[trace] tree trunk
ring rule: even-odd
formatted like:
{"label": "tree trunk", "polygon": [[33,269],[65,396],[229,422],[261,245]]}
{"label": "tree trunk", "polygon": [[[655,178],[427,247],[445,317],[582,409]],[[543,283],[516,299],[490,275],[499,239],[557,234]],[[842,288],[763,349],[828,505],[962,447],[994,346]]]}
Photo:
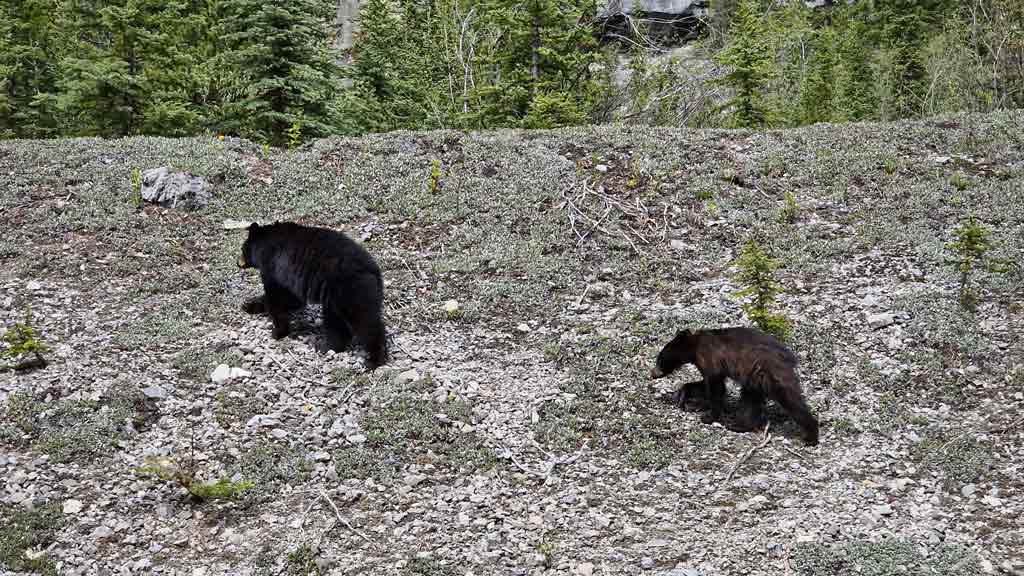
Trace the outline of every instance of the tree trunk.
{"label": "tree trunk", "polygon": [[539,78],[539,60],[540,38],[541,16],[538,14],[534,16],[533,27],[533,35],[531,55],[531,76],[533,80],[532,87],[532,92],[536,94],[536,88]]}

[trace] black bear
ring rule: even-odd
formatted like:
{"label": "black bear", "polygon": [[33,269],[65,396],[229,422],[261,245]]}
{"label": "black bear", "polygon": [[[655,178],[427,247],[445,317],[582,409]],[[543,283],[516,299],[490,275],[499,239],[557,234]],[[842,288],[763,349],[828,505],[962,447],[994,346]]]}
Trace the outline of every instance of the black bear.
{"label": "black bear", "polygon": [[[694,364],[701,373],[704,395],[709,405],[709,412],[701,419],[705,424],[721,420],[724,397],[726,392],[725,380],[730,377],[741,386],[740,407],[741,411],[736,426],[736,430],[751,430],[761,426],[764,421],[763,409],[767,398],[774,400],[801,426],[804,443],[814,446],[818,443],[819,424],[806,404],[795,368],[798,361],[794,353],[772,336],[754,328],[732,327],[719,329],[679,331],[661,350],[650,376],[655,379],[667,376],[684,364]],[[680,387],[673,397],[680,406],[701,387],[696,381]]]}
{"label": "black bear", "polygon": [[264,226],[250,224],[238,263],[241,268],[255,268],[259,270],[264,290],[264,295],[244,303],[243,310],[251,314],[268,313],[273,323],[272,338],[281,339],[290,332],[289,314],[310,304],[321,304],[325,337],[317,349],[322,352],[328,350],[341,351],[347,348],[355,335],[367,351],[367,365],[371,370],[385,363],[388,355],[385,328],[382,317],[383,283],[381,271],[372,256],[360,245],[340,232],[325,228],[308,226],[290,222],[277,222]]}

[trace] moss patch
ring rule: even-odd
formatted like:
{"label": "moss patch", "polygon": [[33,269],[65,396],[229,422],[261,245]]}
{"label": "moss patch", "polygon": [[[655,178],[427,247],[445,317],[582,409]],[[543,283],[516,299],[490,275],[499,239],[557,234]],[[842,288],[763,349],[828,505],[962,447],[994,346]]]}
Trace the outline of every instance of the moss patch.
{"label": "moss patch", "polygon": [[0,565],[14,571],[22,571],[45,575],[57,575],[56,565],[41,551],[54,541],[64,522],[59,506],[53,504],[30,510],[19,507],[0,504]]}

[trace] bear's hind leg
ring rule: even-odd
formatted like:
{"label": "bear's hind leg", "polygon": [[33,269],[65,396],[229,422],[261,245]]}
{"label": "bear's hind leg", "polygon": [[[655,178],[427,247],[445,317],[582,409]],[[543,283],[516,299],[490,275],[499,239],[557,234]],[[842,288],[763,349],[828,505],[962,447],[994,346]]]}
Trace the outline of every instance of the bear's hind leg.
{"label": "bear's hind leg", "polygon": [[363,336],[368,354],[367,363],[371,370],[387,362],[388,357],[386,332],[383,320],[379,314],[371,318],[367,324]]}
{"label": "bear's hind leg", "polygon": [[341,352],[347,349],[350,345],[353,337],[351,328],[346,320],[331,308],[328,306],[323,306],[324,339],[317,348],[320,353],[330,350],[337,352]]}
{"label": "bear's hind leg", "polygon": [[347,323],[350,330],[367,352],[367,366],[372,370],[387,362],[387,345],[385,329],[381,313],[382,303],[382,286],[379,277],[369,273],[358,275],[346,281],[346,290],[345,297],[340,299],[331,298],[323,303],[325,310],[329,309],[335,318]]}
{"label": "bear's hind leg", "polygon": [[369,369],[373,370],[387,362],[388,358],[386,331],[382,316],[383,298],[382,283],[379,277],[373,276],[364,276],[363,281],[359,285],[359,291],[357,301],[363,305],[354,311],[356,320],[353,324],[353,328],[364,347],[367,353],[366,364]]}
{"label": "bear's hind leg", "polygon": [[765,422],[764,412],[765,398],[763,393],[758,389],[752,387],[748,384],[744,384],[741,389],[739,412],[735,420],[734,430],[740,432],[746,432],[760,428]]}
{"label": "bear's hind leg", "polygon": [[817,420],[812,414],[797,385],[793,384],[779,386],[773,395],[775,400],[795,421],[801,427],[803,440],[808,446],[814,446],[818,444],[819,436],[819,424]]}
{"label": "bear's hind leg", "polygon": [[354,332],[367,353],[367,367],[372,370],[387,362],[387,344],[385,327],[380,313],[364,307],[356,310],[349,310],[349,318]]}

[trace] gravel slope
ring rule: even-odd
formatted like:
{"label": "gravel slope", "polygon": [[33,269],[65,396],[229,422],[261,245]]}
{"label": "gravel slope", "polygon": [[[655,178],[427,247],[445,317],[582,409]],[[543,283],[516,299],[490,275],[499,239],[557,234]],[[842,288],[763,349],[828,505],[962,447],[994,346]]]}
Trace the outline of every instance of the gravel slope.
{"label": "gravel slope", "polygon": [[[593,128],[538,132],[404,133],[319,141],[293,151],[267,151],[245,141],[204,138],[0,142],[0,323],[7,330],[27,316],[51,349],[44,369],[0,374],[0,565],[13,573],[100,574],[800,574],[1023,574],[1024,324],[1024,113],[1002,113],[895,123],[812,127],[768,133]],[[732,261],[753,234],[781,261],[778,310],[791,318],[805,391],[822,424],[822,443],[805,448],[792,422],[773,409],[770,439],[700,424],[698,413],[670,406],[662,396],[695,372],[653,383],[646,376],[658,348],[679,328],[744,323]],[[273,341],[269,320],[242,314],[240,302],[258,292],[258,279],[234,268],[243,233],[223,227],[225,219],[296,220],[337,227],[366,243],[385,271],[393,363],[367,375],[359,351],[326,357],[311,350],[318,324],[316,310],[306,311],[293,338]],[[948,245],[957,224],[970,213],[989,228],[1002,271],[977,274],[978,310],[961,310]],[[136,204],[132,172],[165,165],[205,176],[213,203],[194,213]],[[153,461],[177,464],[189,480],[250,482],[235,498],[192,499],[180,484],[143,473]],[[245,370],[242,376],[215,383],[210,376],[220,363]],[[789,191],[800,209],[792,222],[781,217]]]}

